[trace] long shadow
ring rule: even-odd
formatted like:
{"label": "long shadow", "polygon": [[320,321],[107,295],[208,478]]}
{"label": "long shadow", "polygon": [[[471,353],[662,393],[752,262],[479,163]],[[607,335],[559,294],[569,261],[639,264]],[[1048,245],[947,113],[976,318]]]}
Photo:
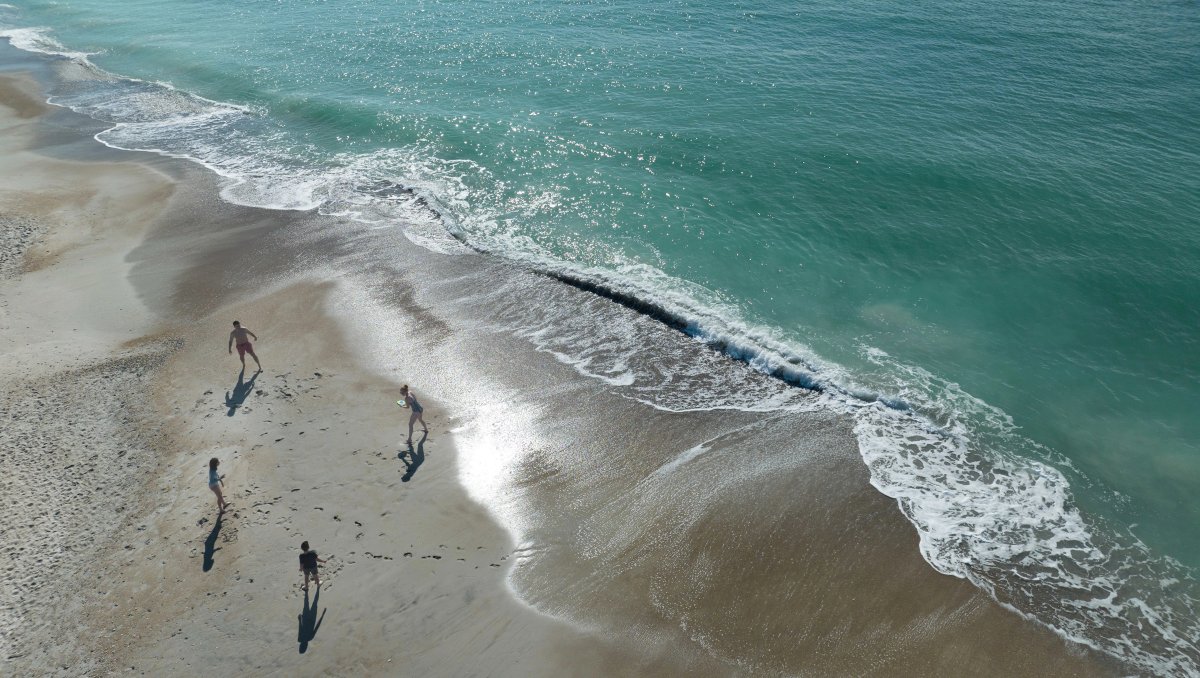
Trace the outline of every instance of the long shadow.
{"label": "long shadow", "polygon": [[322,610],[319,619],[317,613],[320,589],[317,585],[311,604],[309,603],[308,590],[304,594],[304,605],[302,613],[298,617],[298,631],[299,653],[303,654],[307,651],[309,642],[314,639],[323,620],[325,610]]}
{"label": "long shadow", "polygon": [[425,459],[424,444],[428,436],[428,432],[424,432],[414,448],[413,444],[409,442],[406,449],[401,451],[397,457],[406,464],[406,472],[402,478],[402,482],[409,482],[412,478]]}
{"label": "long shadow", "polygon": [[249,381],[244,381],[244,367],[239,373],[238,380],[232,392],[227,391],[225,398],[225,406],[229,408],[227,416],[231,417],[235,415],[236,409],[242,405],[252,390],[259,372],[255,372]]}
{"label": "long shadow", "polygon": [[222,524],[222,515],[219,514],[213,527],[205,542],[205,550],[203,556],[203,561],[202,570],[206,572],[210,571],[214,564],[213,554],[219,549],[215,547]]}

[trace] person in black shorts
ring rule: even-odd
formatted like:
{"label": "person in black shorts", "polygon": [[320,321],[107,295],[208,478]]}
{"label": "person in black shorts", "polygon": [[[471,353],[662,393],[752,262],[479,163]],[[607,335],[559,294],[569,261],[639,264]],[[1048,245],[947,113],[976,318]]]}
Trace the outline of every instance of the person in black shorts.
{"label": "person in black shorts", "polygon": [[304,541],[301,545],[302,552],[299,556],[300,565],[300,569],[304,574],[304,590],[308,591],[308,583],[310,576],[315,582],[317,587],[320,588],[320,581],[318,571],[318,563],[325,563],[326,560],[319,558],[315,550],[310,550],[308,541]]}

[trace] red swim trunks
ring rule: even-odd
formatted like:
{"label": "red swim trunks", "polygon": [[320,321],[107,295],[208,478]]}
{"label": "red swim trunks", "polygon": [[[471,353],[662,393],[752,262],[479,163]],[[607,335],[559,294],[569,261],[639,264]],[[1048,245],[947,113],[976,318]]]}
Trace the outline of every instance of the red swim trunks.
{"label": "red swim trunks", "polygon": [[236,347],[238,351],[239,357],[243,357],[248,351],[252,356],[255,355],[252,346],[250,342],[245,342],[243,343],[238,343]]}

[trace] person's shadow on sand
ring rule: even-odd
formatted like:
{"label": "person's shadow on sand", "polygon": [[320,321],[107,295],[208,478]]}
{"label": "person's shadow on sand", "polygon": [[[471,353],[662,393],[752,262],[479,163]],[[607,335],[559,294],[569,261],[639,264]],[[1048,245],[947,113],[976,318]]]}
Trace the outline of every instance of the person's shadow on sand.
{"label": "person's shadow on sand", "polygon": [[399,459],[404,462],[407,468],[403,477],[401,478],[402,482],[409,482],[425,459],[424,444],[428,436],[426,431],[417,442],[416,446],[409,442],[406,449],[401,451],[398,455]]}
{"label": "person's shadow on sand", "polygon": [[205,550],[203,556],[203,561],[202,570],[206,572],[210,571],[214,564],[213,555],[217,549],[216,544],[222,524],[222,516],[219,514],[212,529],[205,542]]}
{"label": "person's shadow on sand", "polygon": [[299,626],[298,631],[299,653],[303,654],[307,651],[309,642],[314,639],[323,620],[325,612],[323,609],[318,619],[317,612],[320,591],[321,587],[317,586],[310,606],[307,589],[304,593],[304,605],[302,613],[298,617]]}
{"label": "person's shadow on sand", "polygon": [[242,405],[250,393],[253,388],[259,372],[255,372],[249,381],[244,381],[244,368],[239,374],[237,383],[232,392],[227,391],[225,398],[225,406],[229,408],[227,416],[231,417],[235,415],[236,409]]}

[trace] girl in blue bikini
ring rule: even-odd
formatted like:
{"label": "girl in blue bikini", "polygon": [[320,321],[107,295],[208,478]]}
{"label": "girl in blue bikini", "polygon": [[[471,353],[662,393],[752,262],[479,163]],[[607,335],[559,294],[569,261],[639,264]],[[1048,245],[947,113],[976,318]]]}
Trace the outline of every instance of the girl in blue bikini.
{"label": "girl in blue bikini", "polygon": [[223,480],[218,471],[219,460],[214,457],[209,461],[209,487],[217,497],[219,513],[224,512],[226,503],[223,497],[222,490]]}
{"label": "girl in blue bikini", "polygon": [[409,433],[408,442],[411,444],[415,421],[421,421],[423,431],[427,433],[428,429],[423,419],[423,408],[417,400],[414,393],[410,391],[409,386],[406,384],[401,387],[400,391],[404,399],[405,404],[410,408],[412,412],[409,423]]}

